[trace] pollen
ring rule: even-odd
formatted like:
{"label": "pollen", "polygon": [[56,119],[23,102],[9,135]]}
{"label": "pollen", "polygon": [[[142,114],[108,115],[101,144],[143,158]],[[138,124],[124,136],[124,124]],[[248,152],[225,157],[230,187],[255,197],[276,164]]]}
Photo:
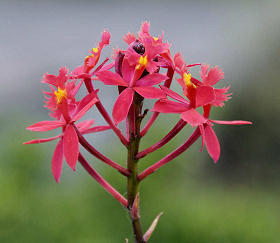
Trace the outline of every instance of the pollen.
{"label": "pollen", "polygon": [[143,56],[141,56],[138,62],[138,66],[137,64],[136,69],[140,69],[141,67],[145,67],[147,64],[147,57],[146,55],[143,59]]}
{"label": "pollen", "polygon": [[156,42],[159,38],[157,37],[153,37],[153,38]]}
{"label": "pollen", "polygon": [[98,47],[94,48],[92,48],[92,51],[95,53],[99,52],[98,51]]}
{"label": "pollen", "polygon": [[183,75],[183,79],[186,86],[190,86],[194,84],[191,83],[191,74],[184,73]]}
{"label": "pollen", "polygon": [[65,89],[62,89],[58,88],[58,90],[54,92],[55,95],[57,100],[57,104],[61,104],[63,99],[63,98],[67,98],[67,93]]}

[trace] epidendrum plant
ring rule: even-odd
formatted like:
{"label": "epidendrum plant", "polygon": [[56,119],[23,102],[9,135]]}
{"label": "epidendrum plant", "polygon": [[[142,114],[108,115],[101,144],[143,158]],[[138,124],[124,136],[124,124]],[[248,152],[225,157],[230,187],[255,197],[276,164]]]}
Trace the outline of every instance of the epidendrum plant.
{"label": "epidendrum plant", "polygon": [[[58,75],[44,74],[42,82],[49,85],[51,91],[45,92],[46,106],[50,111],[50,116],[56,120],[38,122],[26,128],[31,131],[47,131],[62,127],[62,134],[50,138],[34,140],[24,143],[28,144],[43,143],[57,139],[58,141],[52,159],[51,168],[55,180],[59,182],[64,158],[74,172],[78,161],[90,175],[124,207],[129,213],[133,228],[135,242],[147,242],[155,228],[161,213],[157,216],[147,231],[143,234],[139,212],[139,184],[147,177],[185,151],[201,137],[201,151],[206,144],[206,149],[216,164],[220,155],[220,145],[213,129],[213,124],[239,125],[252,123],[247,121],[226,121],[209,119],[211,106],[220,107],[230,98],[229,87],[223,88],[212,87],[224,78],[224,74],[220,68],[198,63],[194,64],[186,64],[180,53],[176,53],[173,58],[170,52],[170,46],[167,42],[163,42],[163,35],[156,37],[150,35],[150,26],[149,22],[143,22],[137,37],[129,32],[122,38],[128,45],[127,50],[114,49],[113,61],[109,63],[109,57],[98,65],[102,49],[110,43],[110,33],[106,30],[102,33],[101,40],[85,59],[83,64],[70,72],[64,67],[60,68]],[[112,129],[127,150],[127,164],[126,168],[102,154],[88,142],[84,135],[102,131]],[[79,143],[92,155],[118,171],[127,179],[127,199],[101,176],[88,162],[79,150]],[[156,120],[160,113],[177,113],[179,121],[159,142],[139,152],[139,145],[141,140],[147,133]],[[140,159],[162,147],[178,134],[188,123],[194,130],[182,145],[140,173],[137,168]],[[98,96],[99,91],[94,88],[95,81],[101,81],[106,85],[117,86],[118,96],[113,108],[112,117],[107,112]],[[79,121],[94,105],[107,123],[107,126],[93,126],[94,120]],[[155,99],[151,117],[141,129],[141,123],[149,110],[141,111],[145,99]],[[179,75],[176,79],[182,89],[183,97],[170,89],[174,74]],[[77,101],[75,97],[82,85],[86,85],[87,93],[83,99]],[[200,80],[192,76],[190,69],[197,65],[200,69]],[[126,122],[126,132],[121,131],[117,125],[124,121]],[[202,108],[202,115],[197,109]]]}

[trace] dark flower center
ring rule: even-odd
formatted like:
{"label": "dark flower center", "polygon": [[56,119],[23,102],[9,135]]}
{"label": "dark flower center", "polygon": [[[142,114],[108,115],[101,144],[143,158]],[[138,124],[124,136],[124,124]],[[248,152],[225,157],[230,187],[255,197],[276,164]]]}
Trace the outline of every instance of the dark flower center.
{"label": "dark flower center", "polygon": [[132,47],[138,54],[143,55],[145,52],[145,47],[139,40],[135,40],[132,46]]}

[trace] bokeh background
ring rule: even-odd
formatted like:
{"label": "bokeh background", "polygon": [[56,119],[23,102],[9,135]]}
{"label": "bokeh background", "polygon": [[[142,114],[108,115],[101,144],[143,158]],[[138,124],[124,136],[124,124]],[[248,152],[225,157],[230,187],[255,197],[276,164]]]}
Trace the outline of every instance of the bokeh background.
{"label": "bokeh background", "polygon": [[[104,243],[124,242],[127,237],[133,242],[129,218],[124,209],[78,166],[75,174],[65,165],[60,184],[56,184],[52,177],[50,163],[55,143],[40,145],[23,146],[21,142],[38,137],[46,137],[51,134],[36,134],[26,131],[25,127],[38,121],[48,119],[47,111],[43,108],[42,90],[47,87],[39,82],[45,72],[56,74],[62,65],[72,69],[81,64],[89,49],[95,46],[104,27],[112,33],[111,46],[104,51],[103,57],[110,56],[112,47],[126,47],[120,38],[129,31],[136,33],[144,20],[151,20],[151,32],[157,36],[164,29],[166,39],[172,44],[172,53],[180,51],[188,63],[202,62],[221,66],[225,73],[224,85],[231,85],[233,97],[224,108],[214,110],[213,117],[226,120],[241,119],[253,121],[253,126],[214,126],[222,147],[221,158],[217,164],[213,163],[206,151],[199,153],[199,143],[143,182],[141,189],[141,212],[144,230],[148,228],[154,217],[160,212],[165,212],[150,242],[207,243],[249,243],[280,242],[280,195],[279,191],[280,177],[279,135],[280,73],[280,28],[280,0],[196,1],[61,1],[30,1],[9,0],[0,2],[0,65],[1,69],[0,114],[0,243],[31,242]],[[89,136],[96,147],[125,166],[125,152],[112,132]],[[178,117],[170,115],[160,118],[141,145],[143,149],[159,140],[173,125]],[[187,128],[167,146],[141,161],[142,169],[161,158],[185,140],[191,129]],[[125,179],[95,159],[90,158],[91,164],[125,195]],[[99,94],[109,112],[117,94],[116,89],[105,86]],[[95,117],[97,125],[105,123],[94,110],[88,117]]]}

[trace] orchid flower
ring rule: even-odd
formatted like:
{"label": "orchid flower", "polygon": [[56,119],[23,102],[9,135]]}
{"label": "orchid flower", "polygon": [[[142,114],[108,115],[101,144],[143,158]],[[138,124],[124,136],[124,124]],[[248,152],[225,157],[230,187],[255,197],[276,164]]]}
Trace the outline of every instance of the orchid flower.
{"label": "orchid flower", "polygon": [[135,75],[137,68],[136,66],[131,66],[127,58],[124,58],[122,65],[122,72],[123,78],[119,74],[108,71],[101,71],[96,74],[97,78],[101,81],[106,85],[115,85],[125,87],[117,99],[114,105],[113,110],[113,117],[116,124],[118,124],[126,118],[129,110],[131,106],[133,99],[135,91],[144,98],[153,99],[162,98],[166,95],[159,89],[152,86],[162,82],[169,78],[165,75],[157,73],[149,74],[139,79]]}
{"label": "orchid flower", "polygon": [[[43,81],[57,87],[57,90],[51,87],[52,92],[44,92],[51,97],[46,97],[46,107],[50,109],[52,113],[51,116],[56,117],[58,120],[48,121],[42,121],[27,127],[28,130],[40,132],[53,130],[57,128],[62,128],[63,133],[60,135],[46,139],[33,140],[25,143],[26,144],[42,143],[51,141],[57,139],[59,139],[54,152],[52,160],[52,172],[56,181],[59,182],[62,168],[63,156],[64,156],[67,163],[74,172],[79,153],[79,146],[78,137],[74,128],[73,124],[84,116],[87,111],[97,102],[96,93],[91,93],[84,97],[81,101],[77,102],[74,96],[77,90],[77,88],[73,82],[67,83],[66,69],[61,67],[59,76],[50,76],[49,74],[45,75]],[[93,123],[92,119],[91,121],[86,121],[76,125],[83,131],[87,131]]]}

